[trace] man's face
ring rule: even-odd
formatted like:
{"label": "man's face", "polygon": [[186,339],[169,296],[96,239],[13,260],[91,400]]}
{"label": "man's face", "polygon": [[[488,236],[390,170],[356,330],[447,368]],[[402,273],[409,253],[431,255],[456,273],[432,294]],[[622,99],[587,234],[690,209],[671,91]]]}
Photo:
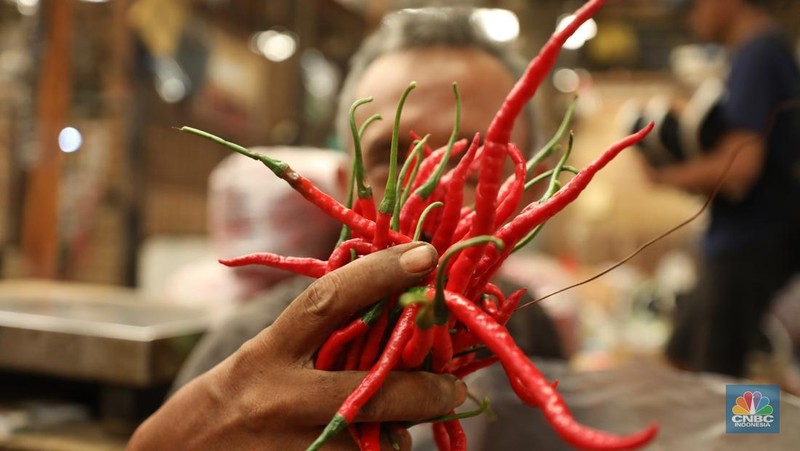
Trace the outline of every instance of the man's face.
{"label": "man's face", "polygon": [[[382,198],[388,174],[392,128],[396,107],[402,93],[413,80],[418,84],[406,100],[401,117],[398,151],[401,161],[412,141],[408,132],[413,131],[422,136],[430,134],[428,144],[434,149],[447,144],[455,119],[455,99],[452,88],[453,81],[458,84],[462,106],[459,138],[472,138],[475,132],[485,133],[494,115],[513,86],[515,79],[499,61],[487,53],[478,50],[443,47],[432,47],[399,51],[384,55],[372,63],[364,74],[355,92],[356,98],[373,97],[374,101],[359,107],[356,120],[358,125],[377,112],[383,119],[372,124],[361,141],[367,181],[372,187],[376,202]],[[519,118],[512,134],[512,141],[522,149],[529,148],[528,123]],[[472,195],[465,190],[465,202],[472,202]]]}
{"label": "man's face", "polygon": [[727,27],[730,22],[734,4],[739,2],[739,0],[693,0],[689,16],[689,22],[690,26],[699,39],[710,42],[724,43]]}

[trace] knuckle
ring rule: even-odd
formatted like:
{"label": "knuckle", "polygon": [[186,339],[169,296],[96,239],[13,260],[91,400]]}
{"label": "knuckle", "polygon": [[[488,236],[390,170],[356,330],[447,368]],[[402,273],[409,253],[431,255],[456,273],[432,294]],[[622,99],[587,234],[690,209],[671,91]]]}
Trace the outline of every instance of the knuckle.
{"label": "knuckle", "polygon": [[446,413],[453,408],[454,388],[445,378],[429,373],[421,373],[419,378],[420,388],[428,395],[423,398],[424,402],[422,407],[425,411],[427,415],[438,415]]}
{"label": "knuckle", "polygon": [[276,393],[267,400],[262,396],[258,396],[254,393],[250,393],[249,395],[240,400],[236,407],[234,416],[238,418],[237,423],[241,425],[242,429],[247,433],[255,435],[261,434],[266,430],[270,430],[275,427],[283,425],[291,412],[293,404],[297,402],[287,394],[283,393]]}
{"label": "knuckle", "polygon": [[[367,419],[372,420],[383,419],[386,415],[384,407],[384,403],[372,400],[363,405],[358,415],[359,418]],[[382,390],[379,390],[379,395]],[[376,397],[381,399],[381,396]]]}
{"label": "knuckle", "polygon": [[313,318],[324,318],[334,313],[338,304],[337,300],[338,294],[343,284],[341,276],[334,272],[327,275],[324,281],[321,279],[316,281],[309,286],[305,293],[306,301],[304,304],[306,314]]}
{"label": "knuckle", "polygon": [[419,420],[446,414],[454,408],[455,389],[451,383],[444,377],[430,373],[418,372],[416,373],[394,374],[390,375],[390,380],[380,388],[372,399],[363,406],[359,414],[360,420],[369,421]]}

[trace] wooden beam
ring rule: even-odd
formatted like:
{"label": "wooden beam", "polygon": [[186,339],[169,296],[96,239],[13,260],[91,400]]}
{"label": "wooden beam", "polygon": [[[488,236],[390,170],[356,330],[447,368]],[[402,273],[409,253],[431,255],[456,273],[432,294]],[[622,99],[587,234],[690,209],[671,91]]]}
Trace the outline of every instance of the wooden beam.
{"label": "wooden beam", "polygon": [[63,157],[58,145],[58,134],[65,124],[70,104],[72,78],[71,61],[74,4],[72,0],[51,0],[42,3],[42,12],[47,22],[44,49],[39,74],[37,96],[38,156],[30,171],[24,196],[22,234],[22,252],[25,263],[26,276],[51,279],[58,277],[59,233],[59,197]]}

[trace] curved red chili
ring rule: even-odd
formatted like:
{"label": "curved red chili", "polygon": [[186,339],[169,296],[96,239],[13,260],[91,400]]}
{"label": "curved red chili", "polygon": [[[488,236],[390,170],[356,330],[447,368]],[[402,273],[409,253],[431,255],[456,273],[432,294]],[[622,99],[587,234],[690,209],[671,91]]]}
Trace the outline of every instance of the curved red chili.
{"label": "curved red chili", "polygon": [[517,378],[528,389],[517,393],[524,401],[540,408],[548,422],[563,439],[574,446],[585,449],[628,449],[642,446],[652,440],[658,429],[654,424],[639,432],[623,436],[618,436],[584,426],[576,422],[560,396],[542,375],[533,363],[516,345],[505,327],[501,325],[463,296],[447,292],[446,297],[447,304],[451,312],[475,334],[498,357],[510,379]]}
{"label": "curved red chili", "polygon": [[231,267],[237,267],[251,265],[260,265],[284,270],[314,278],[318,278],[325,274],[325,269],[327,266],[327,262],[313,258],[307,257],[295,257],[283,256],[272,253],[255,253],[229,259],[218,259],[219,263]]}

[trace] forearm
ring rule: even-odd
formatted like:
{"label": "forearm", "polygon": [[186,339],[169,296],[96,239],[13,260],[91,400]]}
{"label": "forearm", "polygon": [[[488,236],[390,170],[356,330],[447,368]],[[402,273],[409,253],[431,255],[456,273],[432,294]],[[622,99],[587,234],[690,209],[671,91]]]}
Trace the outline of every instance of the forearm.
{"label": "forearm", "polygon": [[737,199],[744,196],[758,177],[761,170],[764,150],[763,145],[763,140],[755,133],[743,131],[729,133],[710,153],[683,163],[665,167],[657,172],[654,178],[656,182],[688,191],[710,195],[719,186],[720,194],[732,199]]}

